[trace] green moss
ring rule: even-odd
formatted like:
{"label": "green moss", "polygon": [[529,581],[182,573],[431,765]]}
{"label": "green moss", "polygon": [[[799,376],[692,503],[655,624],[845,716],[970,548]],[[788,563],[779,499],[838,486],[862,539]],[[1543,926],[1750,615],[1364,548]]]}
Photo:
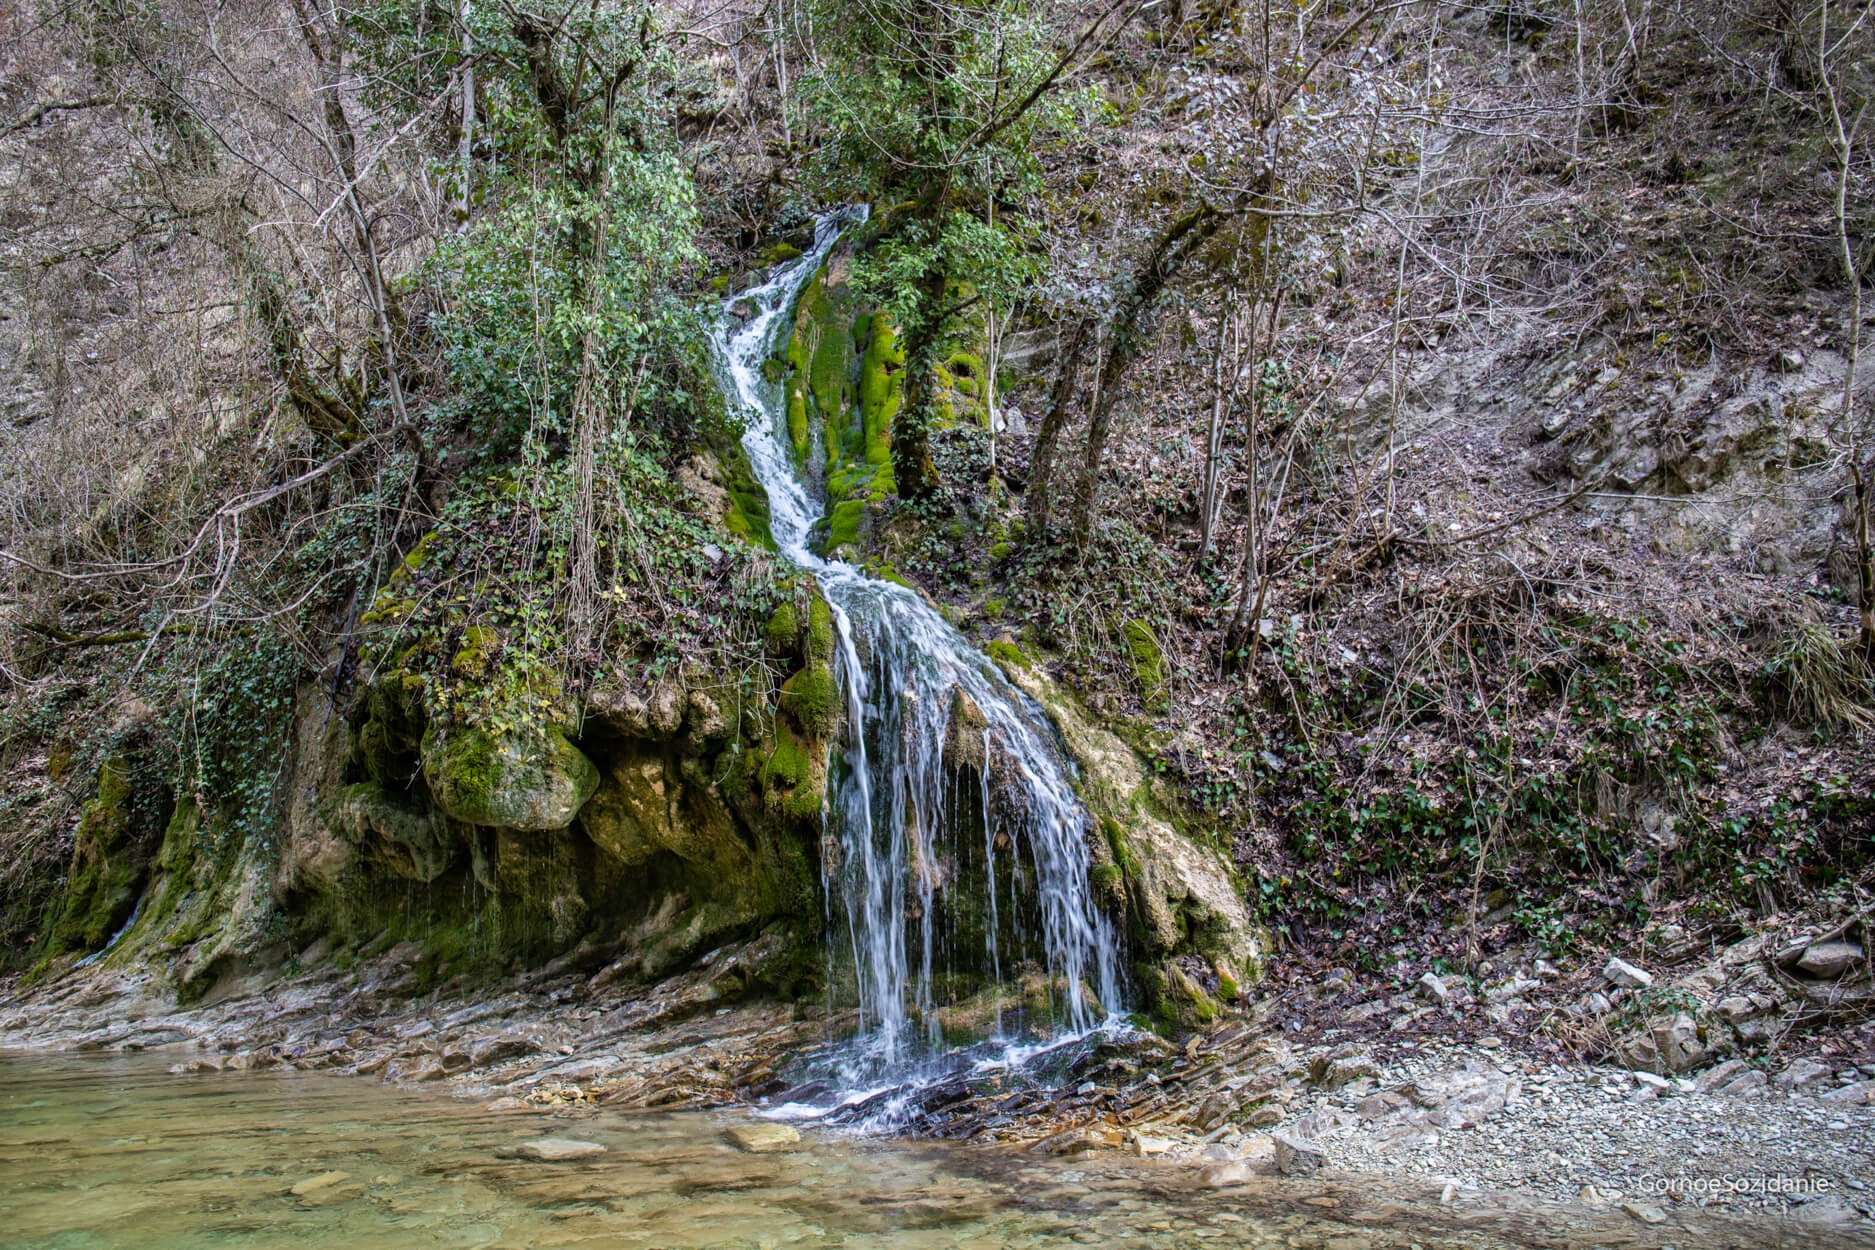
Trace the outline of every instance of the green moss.
{"label": "green moss", "polygon": [[1033,667],[1032,663],[1015,642],[1004,639],[989,642],[985,648],[985,654],[1004,668],[1028,669]]}
{"label": "green moss", "polygon": [[1166,677],[1163,653],[1155,636],[1143,621],[1132,619],[1124,622],[1123,633],[1130,657],[1135,678],[1143,696],[1149,705],[1157,705],[1163,702],[1166,690]]}
{"label": "green moss", "polygon": [[999,598],[992,598],[985,601],[982,610],[984,616],[991,620],[999,619],[1005,614],[1007,606],[1006,600]]}
{"label": "green moss", "polygon": [[800,248],[785,242],[781,242],[770,247],[764,254],[765,262],[769,265],[781,264],[798,258],[803,254]]}
{"label": "green moss", "polygon": [[719,294],[725,294],[729,288],[731,279],[729,275],[723,274],[711,279],[709,285],[711,290]]}
{"label": "green moss", "polygon": [[789,678],[780,689],[780,705],[811,739],[829,738],[837,727],[840,712],[838,684],[829,665],[811,665]]}
{"label": "green moss", "polygon": [[597,768],[569,741],[560,727],[522,724],[500,731],[464,724],[442,733],[432,726],[422,744],[423,770],[437,804],[450,816],[470,824],[503,829],[550,830],[566,827],[598,786]]}
{"label": "green moss", "polygon": [[472,679],[481,678],[487,675],[494,655],[501,645],[501,631],[485,626],[472,626],[464,631],[462,645],[451,659],[451,668],[459,676]]}
{"label": "green moss", "polygon": [[84,807],[76,836],[62,907],[52,927],[50,953],[98,950],[119,931],[135,909],[148,866],[136,845],[129,762],[121,756],[108,759],[99,770],[97,795]]}
{"label": "green moss", "polygon": [[772,615],[765,632],[770,651],[779,656],[793,653],[797,647],[799,629],[796,611],[792,601],[784,601]]}
{"label": "green moss", "polygon": [[809,665],[831,666],[835,651],[835,633],[831,607],[815,589],[809,607],[807,660]]}
{"label": "green moss", "polygon": [[866,512],[866,501],[859,499],[849,499],[834,505],[828,514],[828,524],[826,550],[831,553],[843,547],[857,547],[861,524]]}
{"label": "green moss", "polygon": [[992,560],[999,561],[1007,559],[1013,550],[1011,544],[1005,541],[996,543],[990,547],[988,554]]}
{"label": "green moss", "polygon": [[870,319],[870,334],[860,368],[860,382],[864,459],[882,474],[890,474],[890,429],[902,402],[904,349],[894,325],[884,312],[877,312]]}

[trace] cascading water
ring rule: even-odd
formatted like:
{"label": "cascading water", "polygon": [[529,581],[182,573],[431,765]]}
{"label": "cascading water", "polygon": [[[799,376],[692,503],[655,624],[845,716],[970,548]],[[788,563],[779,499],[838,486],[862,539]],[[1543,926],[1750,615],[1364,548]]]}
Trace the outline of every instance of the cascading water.
{"label": "cascading water", "polygon": [[[810,551],[807,540],[823,509],[784,446],[782,389],[763,374],[791,330],[796,302],[847,226],[864,219],[864,209],[852,209],[820,219],[813,248],[728,302],[712,337],[726,397],[751,415],[743,441],[756,476],[768,492],[772,538],[783,556],[814,577],[833,612],[847,712],[841,758],[830,782],[827,817],[839,854],[824,856],[831,941],[844,944],[863,1025],[843,1071],[847,1082],[905,1079],[920,1059],[938,1049],[937,995],[950,969],[968,965],[998,982],[1019,963],[1038,964],[1059,994],[1055,1013],[1068,1033],[1085,1033],[1119,1002],[1118,958],[1112,928],[1090,891],[1085,817],[1043,712],[914,591]],[[944,753],[956,709],[974,706],[967,721],[981,740],[980,785],[970,794],[945,766]],[[974,865],[973,887],[944,875],[962,863]]]}

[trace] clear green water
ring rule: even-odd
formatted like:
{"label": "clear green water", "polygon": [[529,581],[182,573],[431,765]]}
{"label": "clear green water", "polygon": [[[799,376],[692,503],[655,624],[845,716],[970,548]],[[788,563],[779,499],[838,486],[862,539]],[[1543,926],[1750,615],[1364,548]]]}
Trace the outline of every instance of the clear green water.
{"label": "clear green water", "polygon": [[[574,1120],[495,1111],[432,1094],[409,1094],[353,1077],[241,1073],[170,1076],[154,1057],[47,1058],[0,1054],[0,1247],[265,1247],[362,1250],[379,1247],[1031,1247],[1082,1244],[1122,1247],[1253,1246],[1363,1248],[1555,1244],[1550,1236],[1419,1222],[1408,1211],[1328,1195],[1324,1186],[1214,1191],[1197,1184],[1195,1168],[1158,1167],[1116,1157],[1078,1163],[1009,1152],[939,1148],[833,1136],[809,1139],[799,1152],[758,1156],[739,1153],[721,1137],[728,1114],[605,1112]],[[602,1143],[609,1153],[590,1162],[556,1165],[501,1160],[501,1150],[546,1134]],[[293,1186],[334,1171],[346,1176],[297,1198]]]}

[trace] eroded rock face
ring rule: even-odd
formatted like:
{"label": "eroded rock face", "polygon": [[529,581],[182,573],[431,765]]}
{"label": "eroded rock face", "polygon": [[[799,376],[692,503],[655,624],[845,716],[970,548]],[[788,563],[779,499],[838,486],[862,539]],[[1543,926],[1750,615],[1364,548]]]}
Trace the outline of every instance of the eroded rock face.
{"label": "eroded rock face", "polygon": [[699,864],[747,858],[747,847],[738,839],[730,811],[709,788],[686,785],[676,758],[658,753],[630,754],[610,765],[582,814],[582,827],[597,846],[626,866],[642,865],[664,850],[683,860]]}
{"label": "eroded rock face", "polygon": [[423,773],[435,802],[446,814],[469,825],[535,832],[568,827],[599,785],[599,771],[557,725],[497,731],[474,727],[431,728],[424,733],[422,749]]}
{"label": "eroded rock face", "polygon": [[[1175,802],[1158,794],[1138,754],[1117,735],[1095,723],[1073,699],[1043,675],[1019,662],[1002,664],[1013,681],[1050,711],[1069,749],[1083,769],[1081,793],[1099,824],[1101,837],[1092,845],[1097,886],[1101,876],[1117,877],[1136,942],[1153,967],[1147,977],[1162,1012],[1188,1024],[1200,1023],[1217,1014],[1217,999],[1235,1000],[1242,985],[1259,975],[1266,940],[1249,918],[1233,865],[1225,855],[1174,824]],[[1211,971],[1203,985],[1190,964],[1194,958]]]}

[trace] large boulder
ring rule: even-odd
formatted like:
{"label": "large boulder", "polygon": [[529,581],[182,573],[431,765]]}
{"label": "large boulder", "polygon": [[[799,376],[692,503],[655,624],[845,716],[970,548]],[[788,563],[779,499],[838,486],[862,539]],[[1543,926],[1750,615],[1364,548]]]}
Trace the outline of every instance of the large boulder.
{"label": "large boulder", "polygon": [[432,722],[422,738],[422,769],[436,804],[451,818],[473,825],[517,831],[559,830],[569,826],[599,786],[599,771],[557,725],[526,726],[500,731],[473,726],[440,727]]}

